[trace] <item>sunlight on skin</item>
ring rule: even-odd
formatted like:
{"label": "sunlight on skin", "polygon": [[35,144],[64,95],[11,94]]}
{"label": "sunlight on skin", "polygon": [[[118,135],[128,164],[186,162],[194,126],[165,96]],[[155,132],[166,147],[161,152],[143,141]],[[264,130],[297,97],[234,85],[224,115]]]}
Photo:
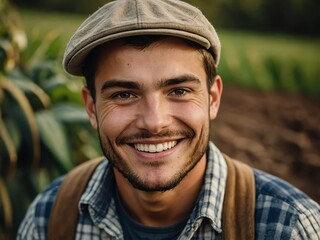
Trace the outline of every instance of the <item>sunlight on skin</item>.
{"label": "sunlight on skin", "polygon": [[[222,85],[220,77],[216,77],[216,81],[208,92],[206,76],[201,58],[197,50],[174,38],[164,40],[141,51],[129,46],[122,46],[118,42],[106,45],[99,66],[96,78],[97,99],[95,105],[87,89],[83,89],[83,98],[92,126],[99,130],[101,142],[105,153],[115,167],[116,182],[125,205],[133,216],[145,225],[164,225],[171,224],[189,214],[200,191],[206,165],[206,159],[205,152],[209,137],[209,121],[215,118],[219,107]],[[167,150],[150,152],[149,147],[171,145]],[[146,150],[142,150],[141,145],[146,145]],[[155,213],[159,218],[154,219]]]}

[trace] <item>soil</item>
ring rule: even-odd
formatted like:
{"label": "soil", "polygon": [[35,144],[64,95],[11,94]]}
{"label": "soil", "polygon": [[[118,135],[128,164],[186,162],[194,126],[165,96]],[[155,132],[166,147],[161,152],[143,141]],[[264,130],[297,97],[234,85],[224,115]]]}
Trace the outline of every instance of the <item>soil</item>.
{"label": "soil", "polygon": [[268,172],[285,180],[303,191],[320,204],[320,98],[299,95],[280,92],[262,92],[255,90],[229,86],[225,86],[218,116],[211,124],[211,140],[224,152],[230,156],[246,163],[258,169]]}

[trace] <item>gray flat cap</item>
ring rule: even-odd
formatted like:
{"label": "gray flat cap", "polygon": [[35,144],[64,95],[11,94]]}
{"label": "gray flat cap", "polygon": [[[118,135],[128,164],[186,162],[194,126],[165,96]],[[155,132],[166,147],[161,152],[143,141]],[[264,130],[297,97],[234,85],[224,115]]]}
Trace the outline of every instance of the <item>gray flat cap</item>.
{"label": "gray flat cap", "polygon": [[197,8],[179,0],[116,0],[105,5],[99,9],[88,18],[82,24],[71,38],[66,48],[64,56],[63,63],[65,70],[71,74],[79,76],[83,76],[83,62],[91,50],[100,45],[109,41],[125,37],[141,35],[165,35],[178,37],[190,40],[199,44],[210,51],[213,55],[217,66],[220,58],[220,41],[214,28],[204,15]]}

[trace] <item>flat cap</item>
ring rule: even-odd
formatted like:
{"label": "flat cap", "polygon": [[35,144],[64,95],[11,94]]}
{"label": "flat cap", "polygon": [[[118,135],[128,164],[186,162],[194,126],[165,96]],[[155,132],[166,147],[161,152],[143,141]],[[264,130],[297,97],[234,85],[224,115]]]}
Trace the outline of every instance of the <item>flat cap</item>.
{"label": "flat cap", "polygon": [[83,22],[71,38],[66,48],[64,55],[63,64],[66,71],[71,74],[79,76],[83,76],[83,62],[90,52],[96,47],[109,41],[125,37],[141,35],[164,35],[178,37],[190,40],[199,44],[211,52],[215,60],[216,66],[219,62],[221,45],[218,36],[213,26],[202,13],[199,9],[185,2],[178,0],[117,0],[106,4],[100,8]]}

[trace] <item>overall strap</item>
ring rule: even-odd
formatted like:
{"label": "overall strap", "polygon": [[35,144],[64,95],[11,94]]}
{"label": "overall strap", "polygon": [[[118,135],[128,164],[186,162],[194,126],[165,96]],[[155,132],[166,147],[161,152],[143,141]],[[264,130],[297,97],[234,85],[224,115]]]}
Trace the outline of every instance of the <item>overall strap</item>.
{"label": "overall strap", "polygon": [[222,219],[222,239],[231,240],[235,239],[240,240],[247,240],[254,239],[255,235],[255,230],[254,228],[255,224],[254,220],[255,208],[255,181],[252,168],[245,164],[235,160],[225,155],[224,156],[227,164],[228,170],[226,189],[223,206]]}
{"label": "overall strap", "polygon": [[99,164],[104,158],[102,157],[96,158],[98,159],[91,160],[79,165],[68,173],[62,183],[59,189],[54,203],[52,208],[48,226],[48,240],[55,240],[59,239],[68,240],[75,240],[76,229],[79,213],[78,204],[83,193],[94,171]]}
{"label": "overall strap", "polygon": [[[242,163],[232,159],[224,155],[228,168],[228,172],[225,195],[224,199],[222,217],[222,231],[223,239],[231,240],[235,239],[244,240],[254,239],[254,220],[255,198],[255,183],[252,169],[248,166]],[[58,191],[56,199],[53,206],[48,225],[48,240],[54,240],[58,239],[71,240],[75,239],[76,229],[79,214],[78,203],[94,171],[103,158],[98,158],[79,165],[67,174],[63,182]]]}

